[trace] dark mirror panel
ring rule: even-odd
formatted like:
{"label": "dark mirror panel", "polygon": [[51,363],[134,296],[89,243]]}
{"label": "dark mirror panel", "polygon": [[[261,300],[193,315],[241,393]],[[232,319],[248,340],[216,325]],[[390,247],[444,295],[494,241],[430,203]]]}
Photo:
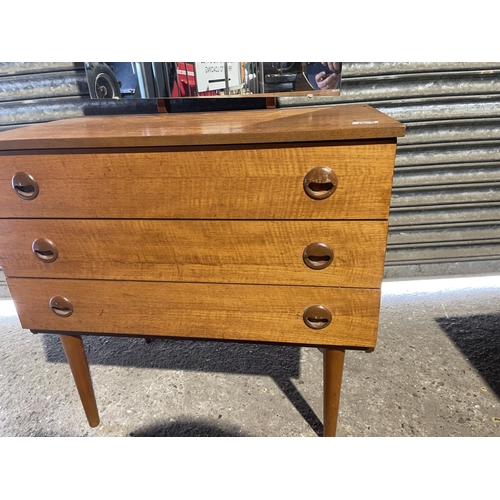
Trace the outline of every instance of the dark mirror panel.
{"label": "dark mirror panel", "polygon": [[312,94],[317,95],[336,95],[340,94],[342,63],[338,62],[85,62],[85,69],[91,97],[97,99],[173,99],[190,97],[249,96],[259,95],[263,96],[296,95]]}

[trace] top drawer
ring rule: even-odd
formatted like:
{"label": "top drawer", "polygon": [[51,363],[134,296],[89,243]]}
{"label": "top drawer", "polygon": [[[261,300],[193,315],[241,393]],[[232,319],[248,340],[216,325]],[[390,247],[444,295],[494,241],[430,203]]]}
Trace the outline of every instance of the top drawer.
{"label": "top drawer", "polygon": [[[12,153],[0,155],[0,218],[96,218],[287,219],[384,219],[388,217],[396,143],[391,140],[381,142],[345,143],[301,147],[275,146],[182,149],[174,147],[164,151],[104,152],[79,152],[68,150],[54,154],[41,152],[17,154]],[[313,199],[304,190],[304,178],[314,167],[328,167],[333,171],[336,188],[331,196],[321,199]],[[12,185],[12,177],[18,172],[26,172],[36,181],[38,193],[33,199],[24,199],[17,195]],[[309,183],[314,196],[331,187],[329,179],[313,179]],[[30,186],[21,188],[29,194]]]}

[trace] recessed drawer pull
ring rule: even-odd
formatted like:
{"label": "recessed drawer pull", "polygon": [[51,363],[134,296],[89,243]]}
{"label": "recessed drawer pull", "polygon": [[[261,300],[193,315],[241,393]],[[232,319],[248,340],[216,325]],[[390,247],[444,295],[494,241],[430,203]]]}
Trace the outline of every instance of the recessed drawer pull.
{"label": "recessed drawer pull", "polygon": [[329,309],[322,305],[312,305],[307,308],[304,312],[303,317],[304,322],[309,328],[317,330],[327,327],[331,323],[332,319],[332,314]]}
{"label": "recessed drawer pull", "polygon": [[321,242],[310,243],[304,250],[303,255],[303,260],[306,266],[312,269],[316,270],[320,270],[325,268],[329,266],[333,261],[334,254],[332,248],[326,244]]}
{"label": "recessed drawer pull", "polygon": [[21,198],[25,200],[33,200],[38,196],[39,192],[39,188],[38,184],[34,178],[29,174],[25,172],[17,172],[12,178],[12,186],[16,194]]}
{"label": "recessed drawer pull", "polygon": [[40,260],[45,263],[50,263],[55,261],[58,256],[58,252],[57,248],[54,243],[50,240],[46,238],[38,238],[33,241],[32,246],[32,250],[35,256]]}
{"label": "recessed drawer pull", "polygon": [[55,314],[60,317],[69,317],[73,312],[73,306],[69,300],[65,297],[61,296],[55,296],[50,299],[49,304],[52,311]]}
{"label": "recessed drawer pull", "polygon": [[307,195],[312,199],[321,200],[330,197],[336,190],[338,183],[338,179],[334,171],[328,167],[315,167],[307,173],[304,179],[304,189]]}

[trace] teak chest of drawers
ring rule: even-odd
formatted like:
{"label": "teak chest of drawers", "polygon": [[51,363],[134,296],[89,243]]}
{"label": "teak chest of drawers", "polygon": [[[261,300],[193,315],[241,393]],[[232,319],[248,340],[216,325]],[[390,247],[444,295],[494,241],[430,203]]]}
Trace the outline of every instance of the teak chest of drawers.
{"label": "teak chest of drawers", "polygon": [[324,435],[335,435],[345,348],[372,350],[376,344],[389,208],[397,137],[404,135],[404,125],[365,105],[338,106],[210,113],[88,117],[37,125],[0,133],[0,259],[23,329],[60,335],[90,426],[98,425],[99,419],[81,334],[155,336],[294,344],[321,347],[324,354]]}

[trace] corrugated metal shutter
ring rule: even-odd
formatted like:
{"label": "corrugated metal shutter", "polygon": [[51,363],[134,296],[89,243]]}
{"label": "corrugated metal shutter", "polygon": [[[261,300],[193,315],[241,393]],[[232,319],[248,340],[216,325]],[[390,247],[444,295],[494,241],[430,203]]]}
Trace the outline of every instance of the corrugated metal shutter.
{"label": "corrugated metal shutter", "polygon": [[398,142],[385,273],[386,278],[491,273],[500,271],[500,63],[344,63],[341,97],[280,98],[280,106],[313,105],[333,103],[366,102],[407,125],[407,136]]}
{"label": "corrugated metal shutter", "polygon": [[82,116],[81,99],[89,96],[83,63],[66,62],[58,63],[11,63],[2,62],[0,66],[0,131],[28,124],[78,116]]}
{"label": "corrugated metal shutter", "polygon": [[[316,105],[335,103],[366,102],[407,125],[407,136],[398,142],[385,277],[398,277],[492,273],[500,270],[500,63],[344,63],[341,97],[279,98],[279,106]],[[26,124],[91,114],[151,111],[151,100],[89,100],[83,63],[0,63],[0,130]]]}
{"label": "corrugated metal shutter", "polygon": [[0,131],[30,124],[94,114],[112,114],[156,112],[156,103],[151,100],[92,100],[90,97],[83,63],[73,62],[65,62],[57,63],[49,62],[34,63],[0,62]]}

